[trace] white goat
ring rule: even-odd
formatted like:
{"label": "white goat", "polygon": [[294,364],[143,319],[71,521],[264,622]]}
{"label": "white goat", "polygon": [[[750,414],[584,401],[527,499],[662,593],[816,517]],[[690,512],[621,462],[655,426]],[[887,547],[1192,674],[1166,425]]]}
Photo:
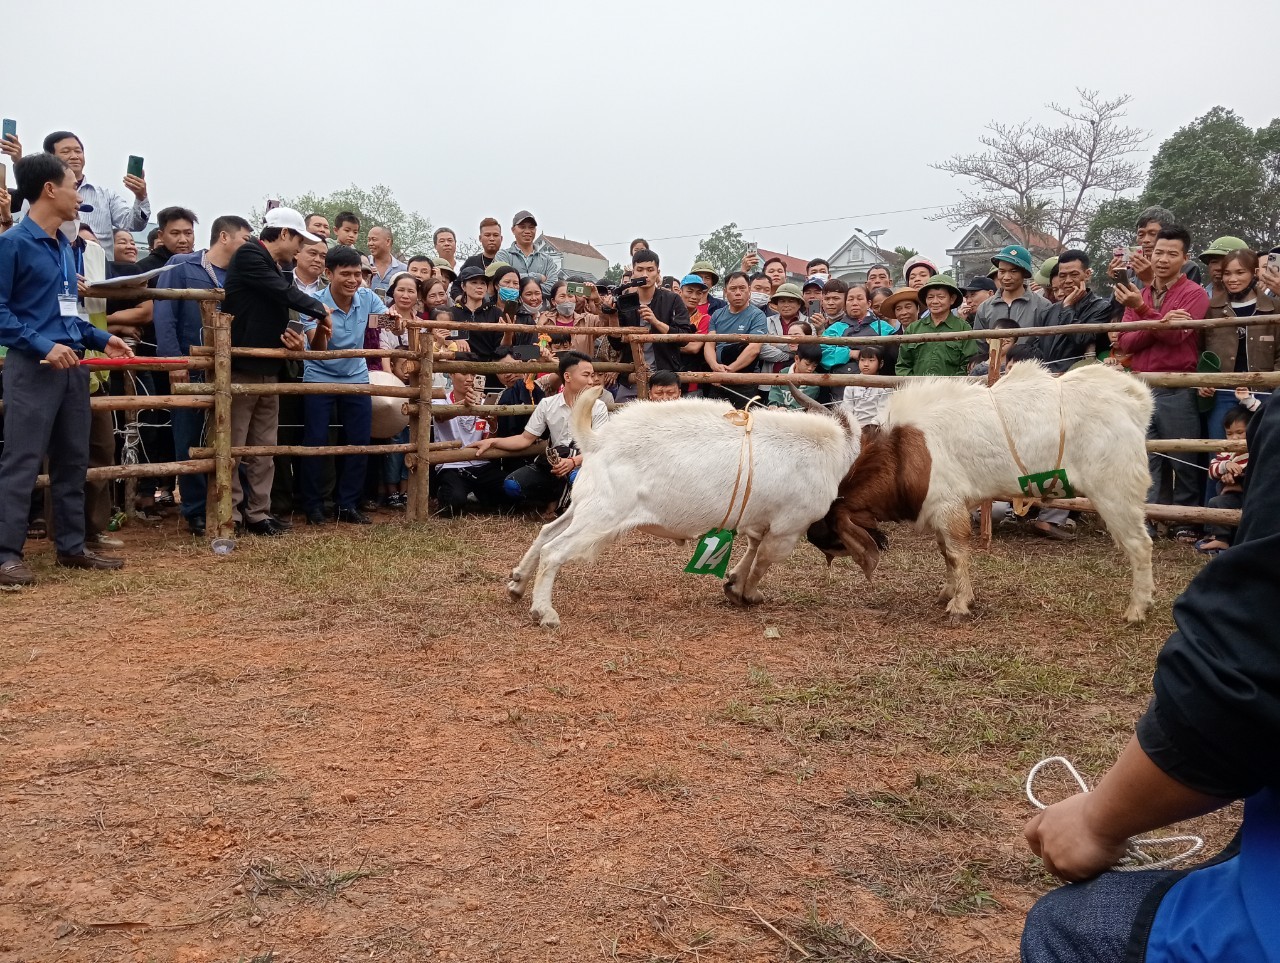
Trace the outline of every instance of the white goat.
{"label": "white goat", "polygon": [[[544,526],[512,574],[507,588],[513,601],[523,597],[536,566],[531,612],[543,627],[556,628],[561,620],[552,605],[553,583],[560,566],[569,560],[589,561],[605,545],[632,529],[681,542],[698,537],[738,515],[747,479],[744,428],[724,418],[734,409],[726,402],[695,399],[627,405],[598,430],[591,429],[589,412],[601,389],[591,388],[579,395],[572,412],[572,434],[586,457],[573,486],[572,503],[563,516]],[[846,417],[815,417],[807,413],[753,408],[751,490],[736,531],[745,538],[745,551],[728,575],[723,591],[735,603],[748,606],[762,601],[757,584],[773,563],[787,557],[810,524],[827,512],[839,486],[859,452],[860,436]],[[741,465],[740,489],[730,512],[730,502]]]}
{"label": "white goat", "polygon": [[944,378],[912,380],[892,394],[884,427],[864,429],[862,453],[843,483],[827,517],[812,527],[808,538],[829,557],[849,553],[866,568],[869,555],[873,562],[881,538],[876,521],[912,521],[936,534],[948,571],[940,596],[954,622],[969,614],[973,598],[968,555],[971,505],[984,501],[1020,497],[1019,470],[1001,422],[1001,415],[1022,461],[1032,473],[1057,468],[1060,446],[1067,479],[1079,493],[1089,496],[1116,544],[1126,553],[1132,569],[1132,590],[1125,616],[1131,623],[1143,620],[1152,600],[1151,541],[1146,529],[1144,507],[1149,483],[1145,439],[1153,408],[1152,394],[1140,380],[1106,365],[1080,366],[1055,379],[1039,362],[1019,362],[990,389],[980,383]]}

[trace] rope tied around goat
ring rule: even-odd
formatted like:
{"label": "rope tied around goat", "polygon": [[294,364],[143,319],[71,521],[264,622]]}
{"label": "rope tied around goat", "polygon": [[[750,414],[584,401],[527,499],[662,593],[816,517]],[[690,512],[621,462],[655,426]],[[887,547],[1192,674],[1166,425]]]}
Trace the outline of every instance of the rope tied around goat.
{"label": "rope tied around goat", "polygon": [[[1181,863],[1199,853],[1205,845],[1203,837],[1193,835],[1172,835],[1161,837],[1134,837],[1129,839],[1126,854],[1112,869],[1116,871],[1135,871],[1167,868]],[[1039,811],[1049,808],[1036,797],[1033,788],[1035,777],[1048,765],[1057,764],[1065,768],[1084,794],[1091,791],[1084,779],[1069,760],[1062,756],[1046,757],[1032,767],[1026,779],[1025,790],[1028,799]],[[1150,851],[1154,849],[1164,849],[1173,844],[1183,844],[1187,847],[1181,852],[1161,859]]]}
{"label": "rope tied around goat", "polygon": [[1015,497],[1011,499],[1014,513],[1020,517],[1025,516],[1032,505],[1044,497],[1053,498],[1074,497],[1074,492],[1062,467],[1065,447],[1066,424],[1061,390],[1059,389],[1060,428],[1058,453],[1054,470],[1032,474],[1021,458],[1009,427],[993,391],[989,385],[988,392],[1014,462],[1021,473],[1017,483],[1026,497]]}
{"label": "rope tied around goat", "polygon": [[744,461],[746,465],[746,483],[737,517],[731,530],[735,532],[742,519],[752,490],[754,463],[752,433],[754,419],[748,403],[747,409],[728,412],[724,415],[725,420],[744,429],[743,439],[740,447],[738,467],[730,502],[724,517],[718,528],[724,530],[731,514],[741,485]]}

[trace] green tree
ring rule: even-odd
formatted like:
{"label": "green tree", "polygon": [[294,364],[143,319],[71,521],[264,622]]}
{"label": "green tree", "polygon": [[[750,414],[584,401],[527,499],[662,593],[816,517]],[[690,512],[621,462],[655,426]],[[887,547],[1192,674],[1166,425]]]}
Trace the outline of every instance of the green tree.
{"label": "green tree", "polygon": [[901,263],[904,263],[908,260],[919,255],[920,251],[900,244],[893,249],[895,254],[901,259]]}
{"label": "green tree", "polygon": [[1247,126],[1232,110],[1219,106],[1180,129],[1162,143],[1151,161],[1149,177],[1142,199],[1145,204],[1158,204],[1172,210],[1181,225],[1187,228],[1198,248],[1221,234],[1239,236],[1255,248],[1274,241],[1280,221],[1280,120],[1273,120],[1268,127],[1256,131]]}
{"label": "green tree", "polygon": [[743,256],[747,250],[743,237],[736,224],[732,222],[716,230],[700,242],[696,260],[710,262],[715,268],[721,279],[731,272],[740,269]]}
{"label": "green tree", "polygon": [[1108,283],[1104,276],[1116,246],[1129,246],[1134,244],[1137,216],[1145,205],[1140,198],[1125,198],[1121,197],[1106,201],[1099,205],[1090,222],[1085,235],[1085,248],[1094,271],[1094,288],[1099,291],[1106,290]]}
{"label": "green tree", "polygon": [[934,217],[961,226],[996,215],[1012,222],[1029,238],[1034,232],[1048,235],[1064,246],[1081,239],[1094,212],[1100,202],[1142,185],[1141,168],[1133,158],[1149,135],[1145,131],[1121,124],[1130,95],[1105,100],[1094,90],[1078,89],[1078,106],[1046,105],[1060,118],[1053,124],[991,122],[979,137],[982,152],[956,155],[930,166],[968,180],[971,186],[958,203],[951,205]]}
{"label": "green tree", "polygon": [[605,273],[602,280],[611,284],[617,284],[621,279],[625,270],[624,266],[620,263],[614,262]]}
{"label": "green tree", "polygon": [[[394,251],[399,255],[406,256],[422,253],[435,253],[431,241],[432,226],[429,220],[416,212],[406,211],[386,185],[378,184],[367,190],[353,185],[326,195],[320,195],[313,192],[290,198],[282,198],[282,203],[299,211],[304,217],[312,213],[323,213],[332,225],[337,213],[350,210],[360,216],[361,228],[356,246],[367,251],[367,232],[374,225],[385,226],[392,231]],[[256,212],[250,218],[251,223],[261,223],[261,215]]]}

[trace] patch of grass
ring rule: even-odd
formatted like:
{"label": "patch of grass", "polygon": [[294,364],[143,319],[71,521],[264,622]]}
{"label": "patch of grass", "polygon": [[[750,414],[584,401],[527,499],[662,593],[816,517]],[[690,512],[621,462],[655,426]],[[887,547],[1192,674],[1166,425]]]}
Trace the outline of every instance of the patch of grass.
{"label": "patch of grass", "polygon": [[834,963],[900,963],[902,958],[885,952],[863,934],[844,923],[825,921],[818,916],[816,908],[810,908],[808,916],[803,922],[789,927],[788,936],[809,955],[809,959]]}
{"label": "patch of grass", "polygon": [[244,892],[256,909],[258,898],[291,894],[305,901],[329,901],[358,880],[379,875],[377,870],[362,866],[351,870],[336,870],[332,864],[323,868],[297,864],[290,867],[269,862],[249,864],[241,878]]}

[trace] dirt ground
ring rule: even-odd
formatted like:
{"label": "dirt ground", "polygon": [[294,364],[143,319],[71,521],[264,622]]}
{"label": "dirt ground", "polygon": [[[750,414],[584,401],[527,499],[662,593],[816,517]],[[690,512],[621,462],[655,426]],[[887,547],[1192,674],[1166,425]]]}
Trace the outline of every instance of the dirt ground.
{"label": "dirt ground", "polygon": [[[1097,532],[1065,545],[1005,531],[975,562],[980,606],[972,623],[949,627],[934,599],[942,568],[928,540],[901,528],[872,583],[841,561],[831,571],[807,545],[767,578],[765,606],[745,612],[727,606],[716,580],[681,574],[689,550],[632,536],[589,567],[567,566],[557,590],[563,630],[548,635],[505,598],[503,579],[536,530],[531,521],[477,518],[407,528],[397,523],[300,531],[284,540],[246,540],[225,560],[166,527],[128,533],[127,570],[109,577],[52,570],[47,542],[34,558],[41,585],[0,599],[0,961],[717,960],[973,961],[1013,959],[1025,911],[1050,882],[1020,839],[1030,811],[1020,781],[1041,756],[1064,753],[1095,777],[1123,744],[1146,700],[1154,654],[1170,629],[1169,604],[1201,564],[1171,542],[1157,546],[1157,614],[1141,629],[1121,623],[1128,578],[1120,556]],[[1227,840],[1239,816],[1231,812],[1198,822],[1213,846]],[[1041,795],[1060,799],[1068,783],[1049,776]]]}

